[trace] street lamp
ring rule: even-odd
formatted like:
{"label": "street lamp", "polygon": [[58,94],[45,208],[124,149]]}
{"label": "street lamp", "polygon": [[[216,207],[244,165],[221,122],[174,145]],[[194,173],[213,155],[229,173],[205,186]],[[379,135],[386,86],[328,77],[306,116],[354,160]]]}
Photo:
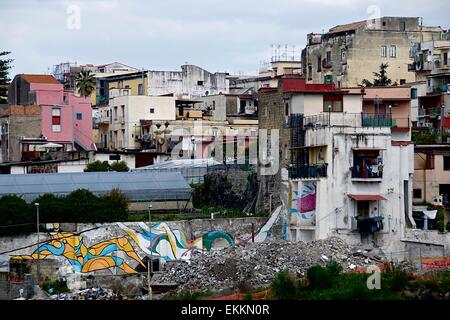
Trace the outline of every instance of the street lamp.
{"label": "street lamp", "polygon": [[37,245],[37,278],[39,282],[40,274],[40,252],[39,248],[40,242],[40,237],[39,232],[40,234],[39,225],[39,203],[34,203],[35,207],[36,207],[37,225],[37,240],[38,238]]}
{"label": "street lamp", "polygon": [[194,159],[195,157],[195,137],[193,136],[191,137],[192,147],[192,152],[191,159]]}
{"label": "street lamp", "polygon": [[389,108],[390,122],[390,123],[391,128],[393,123],[392,118],[392,106],[390,103]]}
{"label": "street lamp", "polygon": [[149,300],[152,300],[152,293],[151,282],[151,278],[153,263],[152,245],[151,230],[152,232],[151,218],[151,214],[152,204],[150,203],[148,207],[149,221],[150,242],[150,259],[148,262],[148,284]]}

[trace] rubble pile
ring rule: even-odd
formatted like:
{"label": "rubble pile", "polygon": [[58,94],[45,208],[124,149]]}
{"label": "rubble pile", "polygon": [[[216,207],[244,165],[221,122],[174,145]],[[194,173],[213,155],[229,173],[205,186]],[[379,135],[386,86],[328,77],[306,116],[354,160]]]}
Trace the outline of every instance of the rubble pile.
{"label": "rubble pile", "polygon": [[71,292],[67,293],[54,294],[47,298],[47,300],[121,300],[125,298],[120,295],[115,293],[111,289],[93,288],[81,290],[75,290]]}
{"label": "rubble pile", "polygon": [[340,263],[345,271],[385,261],[382,257],[363,249],[353,248],[340,238],[328,238],[330,239],[306,243],[302,242],[294,243],[283,241],[276,241],[238,245],[221,250],[206,252],[194,252],[190,261],[174,261],[166,263],[163,272],[153,279],[155,283],[175,283],[179,284],[177,291],[192,290],[209,290],[213,291],[223,289],[232,288],[244,283],[255,288],[268,285],[278,272],[287,269],[301,277],[305,275],[306,269],[314,265],[325,265],[332,261]]}

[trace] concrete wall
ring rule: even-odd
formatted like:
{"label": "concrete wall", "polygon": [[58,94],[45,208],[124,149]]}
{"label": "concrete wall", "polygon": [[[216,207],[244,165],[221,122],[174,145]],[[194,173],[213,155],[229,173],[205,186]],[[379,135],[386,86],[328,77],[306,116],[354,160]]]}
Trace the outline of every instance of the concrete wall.
{"label": "concrete wall", "polygon": [[[229,85],[226,73],[215,73],[213,74],[199,67],[192,65],[183,65],[180,71],[148,71],[148,95],[162,95],[172,93],[179,98],[198,99],[203,96],[228,93],[229,89],[228,90]],[[201,84],[198,82],[200,81],[204,82]]]}
{"label": "concrete wall", "polygon": [[8,122],[9,132],[9,136],[6,134],[2,136],[2,142],[1,146],[2,156],[2,162],[13,161],[20,161],[22,156],[21,151],[20,141],[23,136],[30,138],[38,138],[41,134],[41,120],[42,122],[41,109],[39,106],[33,106],[11,105],[4,110],[6,118],[2,118],[0,122],[3,126]]}
{"label": "concrete wall", "polygon": [[[140,266],[149,251],[148,231],[148,223],[125,223],[97,224],[48,224],[49,234],[42,232],[40,236],[40,241],[49,240],[46,246],[47,250],[52,253],[40,258],[47,267],[42,270],[43,277],[47,276],[51,279],[83,274],[113,274],[136,273],[135,269]],[[153,242],[152,249],[155,258],[160,258],[162,262],[177,259],[189,259],[193,248],[208,250],[215,248],[242,242],[251,241],[253,231],[256,237],[258,231],[266,222],[268,218],[242,218],[235,219],[194,220],[159,223],[154,223],[152,227],[152,235],[160,237],[160,241]],[[37,258],[37,254],[32,254],[36,250],[37,234],[0,238],[0,252],[7,251],[23,247],[22,249],[9,253],[13,259],[24,259],[33,263]],[[73,248],[64,243],[82,247],[80,252],[73,252]],[[64,236],[65,241],[57,240]],[[82,232],[78,236],[73,233]],[[90,255],[85,255],[88,250]]]}

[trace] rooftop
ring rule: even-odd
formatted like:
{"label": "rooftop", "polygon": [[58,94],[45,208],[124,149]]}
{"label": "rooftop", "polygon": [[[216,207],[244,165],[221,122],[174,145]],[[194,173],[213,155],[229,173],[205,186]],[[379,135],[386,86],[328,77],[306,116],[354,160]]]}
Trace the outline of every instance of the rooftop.
{"label": "rooftop", "polygon": [[34,83],[53,84],[61,84],[58,80],[51,75],[39,74],[20,74],[19,76],[25,80],[30,83]]}
{"label": "rooftop", "polygon": [[17,195],[30,202],[41,195],[49,193],[58,196],[65,195],[77,189],[87,189],[97,195],[103,195],[109,193],[113,189],[118,189],[122,191],[130,201],[184,200],[189,199],[191,191],[190,186],[179,172],[158,172],[144,171],[142,172],[101,172],[67,173],[29,174],[5,175],[0,175],[0,196],[7,195]]}

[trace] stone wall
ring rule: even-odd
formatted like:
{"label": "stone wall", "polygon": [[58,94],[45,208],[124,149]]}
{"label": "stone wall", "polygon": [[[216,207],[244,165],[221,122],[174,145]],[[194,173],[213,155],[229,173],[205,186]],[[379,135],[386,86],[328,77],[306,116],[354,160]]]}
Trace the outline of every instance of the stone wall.
{"label": "stone wall", "polygon": [[284,112],[283,100],[280,87],[276,92],[272,92],[260,93],[258,118],[259,116],[259,130],[267,129],[269,134],[274,129],[279,130],[279,154],[272,156],[279,157],[279,168],[275,169],[277,174],[271,175],[266,175],[262,174],[260,154],[259,155],[258,173],[259,193],[257,204],[257,211],[268,211],[273,210],[281,204],[281,172],[280,168],[286,168],[290,162],[290,129],[287,127]]}

